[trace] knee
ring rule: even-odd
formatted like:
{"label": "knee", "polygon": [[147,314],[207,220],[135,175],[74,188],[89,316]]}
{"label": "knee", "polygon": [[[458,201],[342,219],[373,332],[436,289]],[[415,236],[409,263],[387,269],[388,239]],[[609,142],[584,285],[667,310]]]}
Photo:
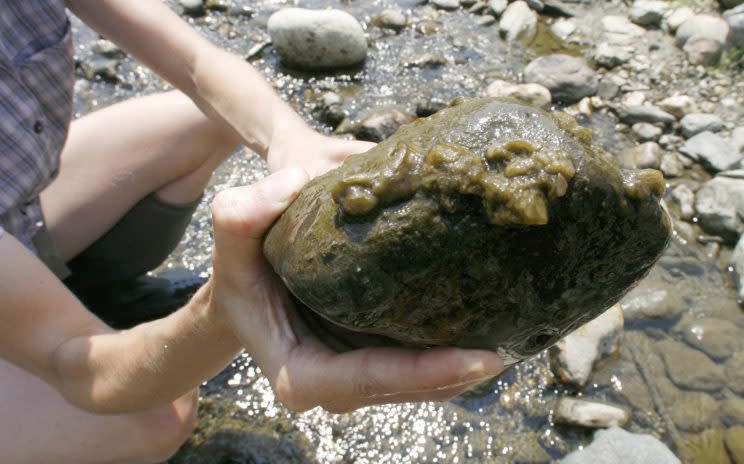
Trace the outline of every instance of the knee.
{"label": "knee", "polygon": [[195,390],[166,406],[157,409],[145,415],[142,422],[142,445],[146,445],[143,451],[145,462],[161,462],[166,460],[176,453],[181,446],[191,434],[195,425],[198,399],[198,391]]}

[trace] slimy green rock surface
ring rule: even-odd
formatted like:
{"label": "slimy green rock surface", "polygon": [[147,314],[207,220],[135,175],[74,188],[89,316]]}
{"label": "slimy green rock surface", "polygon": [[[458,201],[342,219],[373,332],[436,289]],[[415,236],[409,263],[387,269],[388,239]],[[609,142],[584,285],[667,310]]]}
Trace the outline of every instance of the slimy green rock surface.
{"label": "slimy green rock surface", "polygon": [[311,181],[270,230],[264,245],[265,254],[290,291],[311,311],[301,308],[322,334],[331,333],[347,347],[376,343],[395,343],[411,346],[455,345],[496,350],[510,363],[535,354],[615,303],[645,275],[667,244],[670,231],[669,219],[658,203],[664,189],[662,174],[652,170],[622,171],[610,155],[591,144],[591,133],[565,114],[553,114],[509,100],[479,99],[466,101],[408,125],[367,153],[351,157],[339,168]]}

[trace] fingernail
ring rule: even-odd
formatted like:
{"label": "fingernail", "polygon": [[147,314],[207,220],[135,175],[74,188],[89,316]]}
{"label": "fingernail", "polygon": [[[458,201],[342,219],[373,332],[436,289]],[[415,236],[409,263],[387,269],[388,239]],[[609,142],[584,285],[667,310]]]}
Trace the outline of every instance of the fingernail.
{"label": "fingernail", "polygon": [[277,172],[267,177],[266,182],[267,195],[272,199],[278,203],[287,203],[294,199],[297,194],[307,181],[308,177],[304,170],[299,168],[288,168]]}
{"label": "fingernail", "polygon": [[468,366],[465,374],[461,377],[461,381],[468,382],[487,379],[500,374],[503,369],[494,370],[492,366],[490,370],[482,360],[477,360],[471,362]]}

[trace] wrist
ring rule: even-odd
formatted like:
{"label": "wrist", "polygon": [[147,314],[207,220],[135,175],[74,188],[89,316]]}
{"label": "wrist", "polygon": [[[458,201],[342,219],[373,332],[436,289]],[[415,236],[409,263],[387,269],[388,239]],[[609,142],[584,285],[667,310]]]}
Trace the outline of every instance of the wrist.
{"label": "wrist", "polygon": [[211,277],[197,292],[189,303],[190,310],[195,319],[195,323],[197,330],[207,330],[213,333],[214,338],[222,340],[229,344],[231,343],[239,347],[240,343],[235,336],[229,316],[214,297],[214,277]]}

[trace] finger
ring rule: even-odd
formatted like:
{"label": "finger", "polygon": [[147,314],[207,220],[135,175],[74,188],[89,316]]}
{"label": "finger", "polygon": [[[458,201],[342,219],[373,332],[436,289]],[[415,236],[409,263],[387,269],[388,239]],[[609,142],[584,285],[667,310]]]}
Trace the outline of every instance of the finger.
{"label": "finger", "polygon": [[421,392],[401,393],[378,396],[351,402],[339,402],[326,405],[325,409],[333,413],[344,413],[365,407],[384,404],[393,404],[419,402],[442,402],[449,401],[491,380],[492,377],[483,380],[478,380],[460,385]]}
{"label": "finger", "polygon": [[307,180],[307,176],[302,169],[287,169],[275,173],[252,185],[225,190],[217,195],[212,204],[212,214],[215,238],[215,271],[244,273],[261,267],[258,262],[264,262],[261,247],[263,237],[269,227],[292,201]]}
{"label": "finger", "polygon": [[351,405],[392,394],[410,393],[414,394],[454,386],[458,386],[497,375],[503,370],[503,363],[499,356],[492,352],[480,350],[466,350],[454,348],[436,348],[425,350],[410,350],[394,348],[366,348],[342,354],[296,350],[291,353],[286,367],[277,382],[287,397],[293,400],[293,393],[302,391],[306,402],[315,403],[310,406],[331,404],[338,405],[344,402]]}

